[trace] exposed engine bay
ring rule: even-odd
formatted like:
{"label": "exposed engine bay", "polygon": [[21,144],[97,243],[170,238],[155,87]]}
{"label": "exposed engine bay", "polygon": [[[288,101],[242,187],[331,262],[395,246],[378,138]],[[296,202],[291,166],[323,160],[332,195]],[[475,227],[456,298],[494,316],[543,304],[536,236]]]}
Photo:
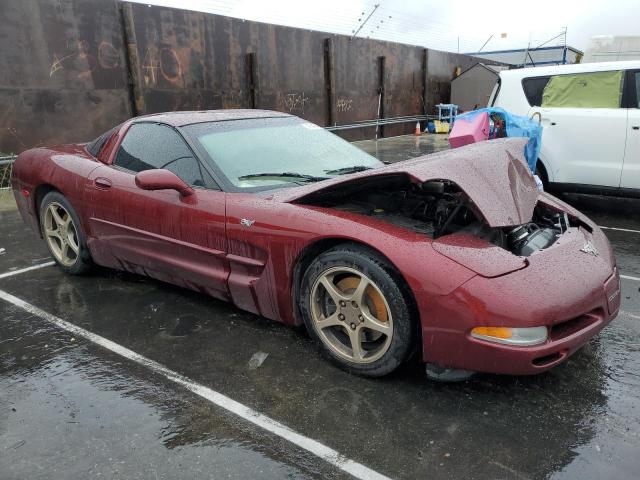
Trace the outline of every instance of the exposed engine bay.
{"label": "exposed engine bay", "polygon": [[532,221],[522,225],[494,228],[488,226],[474,204],[456,184],[447,180],[435,180],[419,184],[411,183],[406,177],[378,178],[373,182],[348,187],[338,191],[327,192],[306,203],[372,217],[382,221],[428,235],[434,239],[457,232],[465,232],[483,239],[507,250],[516,255],[526,257],[535,252],[550,247],[570,226],[570,217],[565,213],[561,213],[539,204],[535,208]]}

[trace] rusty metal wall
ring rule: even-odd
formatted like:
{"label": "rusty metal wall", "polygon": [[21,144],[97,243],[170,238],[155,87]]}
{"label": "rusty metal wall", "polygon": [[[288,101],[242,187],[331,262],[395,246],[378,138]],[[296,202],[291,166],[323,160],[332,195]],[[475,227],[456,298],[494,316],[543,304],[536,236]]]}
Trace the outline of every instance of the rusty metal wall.
{"label": "rusty metal wall", "polygon": [[[260,108],[289,112],[321,125],[337,125],[378,118],[432,113],[435,103],[448,101],[449,85],[456,67],[464,68],[478,61],[470,57],[401,44],[349,37],[253,22],[205,13],[112,0],[3,0],[0,18],[0,153],[14,153],[36,145],[89,140],[130,116],[163,111],[229,108]],[[382,126],[376,133],[387,136],[413,132],[414,124]],[[349,139],[373,138],[377,129],[371,127],[339,133]]]}
{"label": "rusty metal wall", "polygon": [[16,153],[33,146],[56,142],[85,141],[130,116],[127,80],[121,23],[115,3],[90,0],[2,0],[0,11],[0,125],[0,153]]}
{"label": "rusty metal wall", "polygon": [[[379,114],[383,117],[393,117],[423,114],[423,91],[424,81],[423,58],[425,49],[408,45],[357,38],[353,40],[344,36],[338,36],[331,40],[334,45],[335,93],[334,104],[335,118],[332,124],[348,124],[361,120],[378,118]],[[414,124],[401,124],[382,127],[382,133],[387,136],[413,132]],[[352,140],[370,138],[375,135],[375,127],[341,133]]]}
{"label": "rusty metal wall", "polygon": [[[124,3],[124,16],[135,87],[136,109],[140,114],[177,109],[251,107],[286,111],[322,125],[351,123],[355,121],[377,118],[380,108],[384,117],[423,114],[424,63],[425,49],[401,44],[348,37],[247,21],[214,15],[168,8]],[[341,133],[351,138],[369,138],[375,133],[373,128]],[[413,125],[385,126],[385,136],[413,130]],[[381,74],[384,79],[384,92],[381,97]],[[384,70],[380,66],[380,57],[384,57]]]}
{"label": "rusty metal wall", "polygon": [[[259,108],[286,111],[320,124],[325,124],[326,95],[324,91],[323,40],[327,34],[317,33],[203,13],[125,3],[123,9],[135,88],[136,108],[139,114],[179,109],[227,108]],[[252,83],[256,86],[253,92],[250,87]],[[255,78],[250,82],[252,71]]]}

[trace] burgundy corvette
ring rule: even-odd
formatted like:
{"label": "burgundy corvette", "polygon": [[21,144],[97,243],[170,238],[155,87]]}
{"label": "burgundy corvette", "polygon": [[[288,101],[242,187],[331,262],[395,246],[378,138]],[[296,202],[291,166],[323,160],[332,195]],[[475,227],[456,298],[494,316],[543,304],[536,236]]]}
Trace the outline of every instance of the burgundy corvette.
{"label": "burgundy corvette", "polygon": [[240,308],[291,325],[304,324],[329,358],[350,372],[373,376],[386,375],[419,351],[431,378],[456,379],[475,371],[509,374],[536,374],[559,364],[595,335],[616,316],[620,303],[619,277],[610,245],[598,226],[572,207],[538,190],[523,160],[524,139],[498,139],[387,166],[322,128],[292,116],[274,112],[252,110],[164,113],[131,119],[90,143],[31,149],[18,156],[11,181],[21,215],[44,238],[54,259],[64,271],[78,275],[94,264],[139,273],[227,300]]}

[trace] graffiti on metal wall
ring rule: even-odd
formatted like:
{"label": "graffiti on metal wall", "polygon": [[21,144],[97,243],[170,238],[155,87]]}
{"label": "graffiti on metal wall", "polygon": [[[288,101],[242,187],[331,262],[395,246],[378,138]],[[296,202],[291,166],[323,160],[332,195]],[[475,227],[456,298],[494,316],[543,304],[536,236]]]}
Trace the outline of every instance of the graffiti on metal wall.
{"label": "graffiti on metal wall", "polygon": [[141,66],[143,79],[145,86],[150,87],[158,86],[158,82],[161,78],[173,84],[181,84],[183,80],[183,72],[182,63],[179,56],[174,49],[164,47],[160,48],[156,47],[150,47],[146,49]]}
{"label": "graffiti on metal wall", "polygon": [[336,111],[339,112],[345,112],[352,111],[353,109],[353,99],[348,98],[344,97],[338,97],[336,101]]}
{"label": "graffiti on metal wall", "polygon": [[224,92],[220,94],[220,103],[222,106],[222,108],[242,108],[246,105],[247,99],[246,94],[239,90],[235,91],[230,91]]}
{"label": "graffiti on metal wall", "polygon": [[90,42],[81,39],[71,44],[66,52],[62,53],[54,53],[50,67],[49,76],[50,78],[62,71],[70,71],[79,78],[85,78],[90,76],[94,70],[98,67],[105,70],[113,70],[121,67],[120,62],[120,56],[119,52],[112,43],[105,41],[100,42],[98,46],[96,56],[90,53],[92,49]]}
{"label": "graffiti on metal wall", "polygon": [[309,103],[310,98],[306,96],[304,92],[298,93],[293,92],[283,95],[282,99],[284,107],[288,112],[297,112],[304,113],[305,104]]}
{"label": "graffiti on metal wall", "polygon": [[106,41],[102,41],[98,47],[98,65],[102,68],[107,70],[111,69],[115,69],[120,67],[120,55],[118,50],[111,43]]}

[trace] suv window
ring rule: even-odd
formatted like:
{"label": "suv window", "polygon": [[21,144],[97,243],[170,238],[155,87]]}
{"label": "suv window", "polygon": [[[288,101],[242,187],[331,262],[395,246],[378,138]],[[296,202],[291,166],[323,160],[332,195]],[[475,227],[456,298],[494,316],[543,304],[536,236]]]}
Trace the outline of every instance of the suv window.
{"label": "suv window", "polygon": [[635,72],[634,74],[635,80],[634,85],[635,83],[635,99],[634,97],[635,104],[635,108],[640,108],[640,72]]}
{"label": "suv window", "polygon": [[182,138],[177,132],[170,127],[165,125],[149,123],[137,123],[130,127],[117,152],[114,163],[115,165],[134,172],[152,169],[166,169],[174,173],[188,184],[195,186],[205,186],[200,164]]}
{"label": "suv window", "polygon": [[623,71],[604,71],[600,72],[593,72],[552,76],[544,89],[541,107],[577,108],[620,108],[623,83]]}
{"label": "suv window", "polygon": [[538,77],[526,78],[522,80],[522,84],[525,95],[530,106],[542,106],[542,99],[544,90],[551,77],[549,76],[545,76],[543,77]]}
{"label": "suv window", "polygon": [[494,105],[499,93],[501,85],[501,81],[500,77],[498,77],[490,95],[489,98],[488,106],[494,106]]}

